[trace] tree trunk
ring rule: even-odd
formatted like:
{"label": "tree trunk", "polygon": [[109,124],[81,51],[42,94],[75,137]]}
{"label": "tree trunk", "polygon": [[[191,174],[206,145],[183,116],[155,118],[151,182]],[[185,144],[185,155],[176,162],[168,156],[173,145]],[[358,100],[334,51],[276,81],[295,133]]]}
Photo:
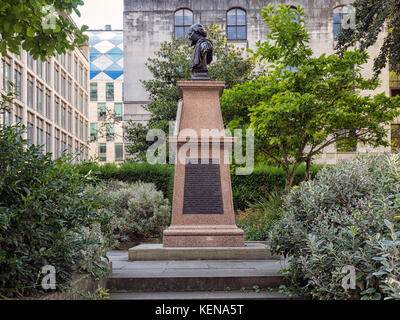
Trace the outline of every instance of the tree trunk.
{"label": "tree trunk", "polygon": [[295,163],[293,169],[291,173],[289,169],[287,169],[287,175],[285,185],[285,192],[288,193],[289,193],[293,183],[297,169],[299,165],[299,163]]}
{"label": "tree trunk", "polygon": [[310,171],[311,163],[311,159],[307,159],[306,162],[306,168],[305,175],[303,181],[306,181],[310,179]]}

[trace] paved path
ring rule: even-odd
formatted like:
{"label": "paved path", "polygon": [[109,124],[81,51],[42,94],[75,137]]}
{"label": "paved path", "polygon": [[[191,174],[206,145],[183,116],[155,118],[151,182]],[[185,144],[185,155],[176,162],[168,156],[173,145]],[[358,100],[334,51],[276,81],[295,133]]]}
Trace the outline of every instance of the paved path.
{"label": "paved path", "polygon": [[135,278],[154,276],[161,277],[194,277],[192,276],[201,277],[218,276],[222,277],[247,276],[270,276],[277,275],[280,270],[288,267],[287,261],[281,260],[218,260],[174,261],[128,261],[128,251],[112,251],[107,254],[112,263],[112,271],[111,278],[133,277],[133,274]]}

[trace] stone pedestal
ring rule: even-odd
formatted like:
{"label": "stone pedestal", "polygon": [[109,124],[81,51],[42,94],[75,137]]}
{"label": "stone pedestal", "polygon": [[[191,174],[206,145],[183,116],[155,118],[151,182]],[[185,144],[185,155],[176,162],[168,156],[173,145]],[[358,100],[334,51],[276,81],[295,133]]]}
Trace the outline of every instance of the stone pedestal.
{"label": "stone pedestal", "polygon": [[163,233],[163,247],[245,247],[243,231],[236,226],[233,205],[229,163],[227,159],[235,139],[224,136],[222,116],[219,102],[224,86],[224,82],[208,81],[185,81],[178,83],[180,93],[183,97],[183,103],[177,115],[177,136],[170,137],[169,141],[175,148],[176,154],[172,219],[171,226]]}

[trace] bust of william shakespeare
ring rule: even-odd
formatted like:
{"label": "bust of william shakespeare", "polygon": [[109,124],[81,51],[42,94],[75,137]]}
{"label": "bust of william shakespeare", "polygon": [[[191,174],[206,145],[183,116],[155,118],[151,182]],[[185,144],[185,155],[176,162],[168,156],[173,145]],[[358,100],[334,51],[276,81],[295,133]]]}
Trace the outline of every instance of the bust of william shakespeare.
{"label": "bust of william shakespeare", "polygon": [[196,24],[191,26],[189,30],[189,40],[191,41],[191,45],[194,46],[194,50],[192,59],[190,67],[192,74],[192,80],[209,80],[207,65],[211,63],[213,58],[213,47],[211,41],[206,38],[207,34],[202,25]]}

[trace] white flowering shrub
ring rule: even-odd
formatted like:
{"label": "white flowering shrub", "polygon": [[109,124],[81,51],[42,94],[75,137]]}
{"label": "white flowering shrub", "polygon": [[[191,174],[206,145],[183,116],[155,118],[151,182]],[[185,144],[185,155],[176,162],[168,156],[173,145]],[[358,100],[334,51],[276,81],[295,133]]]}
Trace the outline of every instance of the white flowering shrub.
{"label": "white flowering shrub", "polygon": [[[399,299],[400,265],[399,261],[400,235],[400,158],[398,154],[360,156],[353,160],[320,170],[314,180],[301,183],[299,187],[292,190],[283,200],[283,218],[274,225],[269,234],[270,246],[275,252],[291,256],[289,275],[296,284],[317,299]],[[346,266],[353,266],[356,272],[355,289],[346,289],[342,286],[345,275],[341,270]]]}
{"label": "white flowering shrub", "polygon": [[146,238],[154,238],[161,237],[163,230],[170,226],[171,208],[168,199],[165,199],[161,191],[157,191],[154,185],[150,183],[143,183],[139,182],[134,184],[130,184],[122,182],[112,182],[112,189],[109,193],[113,200],[113,205],[111,209],[117,219],[117,232],[121,241],[134,241]]}

